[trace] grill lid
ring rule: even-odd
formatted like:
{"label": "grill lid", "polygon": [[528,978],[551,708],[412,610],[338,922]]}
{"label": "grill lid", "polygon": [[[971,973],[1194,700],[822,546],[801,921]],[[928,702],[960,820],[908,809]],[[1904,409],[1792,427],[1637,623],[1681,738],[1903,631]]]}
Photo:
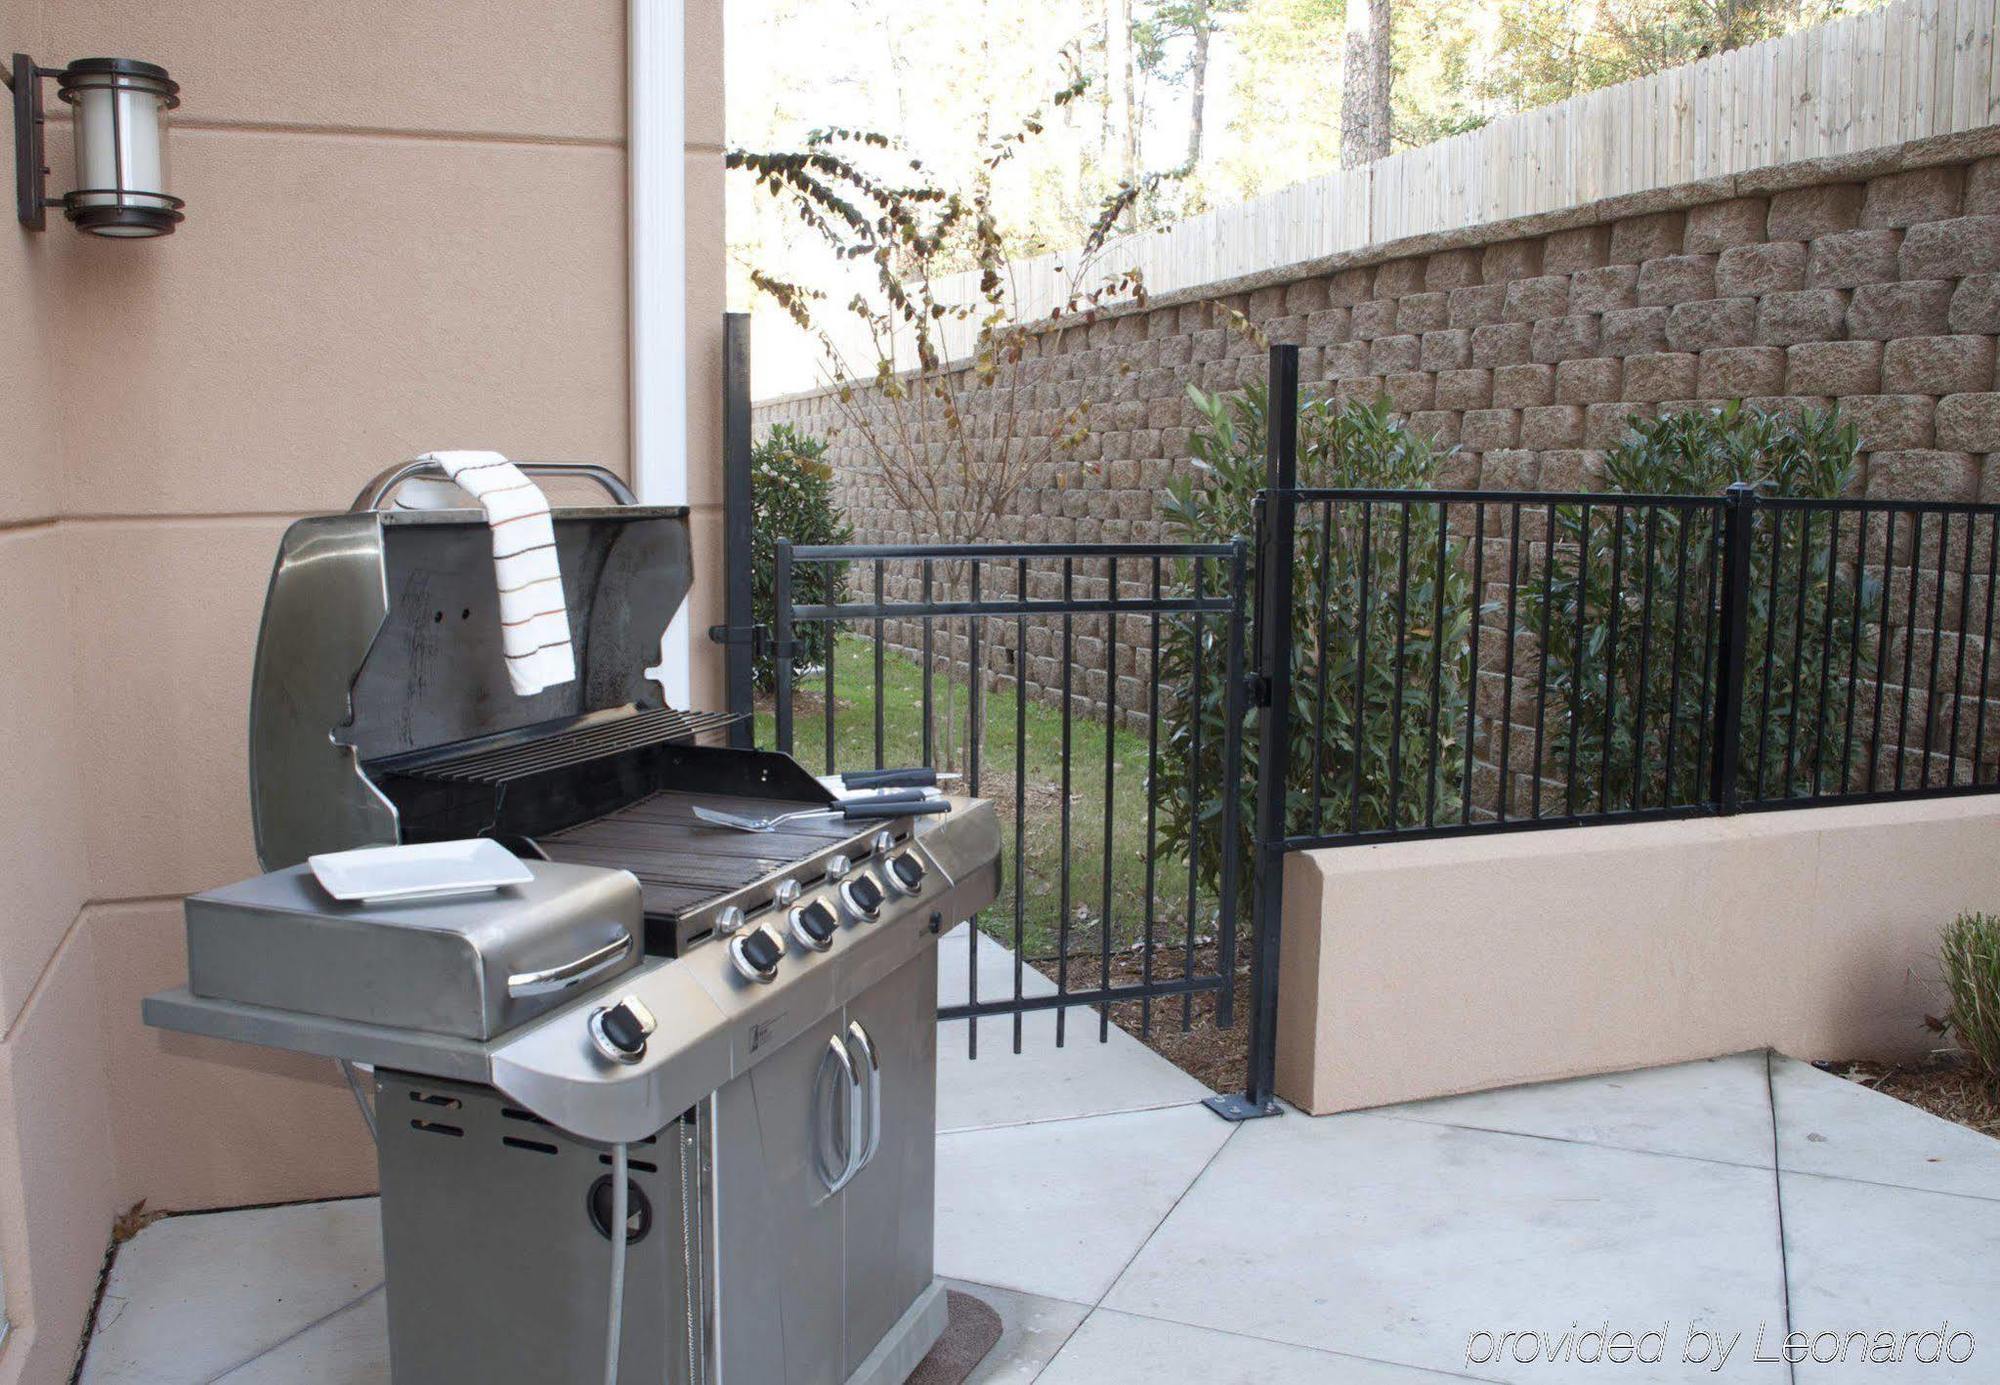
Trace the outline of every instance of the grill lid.
{"label": "grill lid", "polygon": [[[689,531],[685,508],[615,505],[557,508],[552,514],[579,677],[526,698],[512,692],[504,666],[489,528],[477,510],[397,511],[374,509],[298,520],[283,537],[268,590],[252,682],[249,750],[252,811],[260,860],[268,870],[294,864],[313,853],[401,841],[398,807],[367,771],[368,762],[421,760],[462,742],[524,735],[532,728],[576,727],[598,718],[663,709],[662,687],[647,674],[660,663],[663,636],[692,582]],[[372,486],[359,503],[380,502],[384,493]]]}

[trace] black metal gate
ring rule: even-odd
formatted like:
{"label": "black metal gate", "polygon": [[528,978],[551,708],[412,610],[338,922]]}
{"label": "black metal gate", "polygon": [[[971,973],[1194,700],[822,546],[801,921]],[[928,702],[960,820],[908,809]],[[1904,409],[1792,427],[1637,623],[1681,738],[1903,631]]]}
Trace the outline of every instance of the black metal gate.
{"label": "black metal gate", "polygon": [[[997,801],[1003,833],[1003,895],[969,930],[963,1000],[940,1006],[940,1019],[964,1022],[969,1055],[977,1056],[981,1026],[1004,1022],[1019,1053],[1026,1015],[1053,1012],[1055,1042],[1065,1043],[1072,1009],[1095,1009],[1100,1043],[1115,1023],[1150,1038],[1159,1024],[1249,1031],[1244,1082],[1209,1104],[1229,1120],[1271,1113],[1276,990],[1276,921],[1252,933],[1250,786],[1244,722],[1262,679],[1247,676],[1249,543],[775,546],[775,620],[761,627],[752,612],[749,321],[735,313],[726,320],[726,611],[708,636],[725,647],[729,709],[757,715],[738,734],[788,751],[821,770],[927,765],[960,774],[959,790]],[[981,981],[980,958],[998,948],[1000,988]]]}
{"label": "black metal gate", "polygon": [[[967,938],[965,1000],[941,1007],[940,1018],[965,1021],[968,1049],[976,1056],[982,1022],[1007,1021],[1018,1053],[1026,1014],[1053,1009],[1057,1044],[1067,1039],[1071,1009],[1093,1007],[1101,1042],[1115,1021],[1148,1036],[1156,1023],[1234,1025],[1247,896],[1241,885],[1247,545],[1064,544],[799,546],[776,544],[773,683],[760,709],[758,735],[822,771],[926,765],[961,775],[959,790],[996,801],[1003,828],[1003,895]],[[994,993],[996,958],[1008,980]]]}

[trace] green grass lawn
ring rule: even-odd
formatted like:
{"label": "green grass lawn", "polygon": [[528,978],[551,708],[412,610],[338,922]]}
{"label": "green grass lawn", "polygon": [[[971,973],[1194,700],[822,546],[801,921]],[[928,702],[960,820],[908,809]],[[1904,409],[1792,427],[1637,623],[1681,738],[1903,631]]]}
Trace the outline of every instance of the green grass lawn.
{"label": "green grass lawn", "polygon": [[[1073,957],[1099,952],[1105,908],[1107,734],[1111,737],[1110,890],[1111,943],[1114,950],[1142,942],[1150,912],[1156,945],[1176,945],[1186,937],[1188,882],[1185,860],[1173,850],[1154,861],[1153,906],[1148,911],[1148,737],[1144,728],[1108,728],[1103,720],[1085,717],[1080,704],[1071,722],[1069,748],[1068,950]],[[1009,682],[983,696],[979,782],[961,779],[953,789],[995,800],[1003,832],[1003,891],[981,924],[993,936],[1013,946],[1018,886],[1023,949],[1029,958],[1055,957],[1063,944],[1063,720],[1059,708],[1029,698],[1025,711],[1025,761],[1021,784],[1015,781],[1017,709],[1014,687]],[[834,766],[866,769],[878,763],[873,645],[860,635],[841,637],[834,672]],[[922,667],[912,659],[886,652],[880,701],[882,720],[881,763],[890,767],[922,765]],[[967,687],[962,680],[949,692],[942,672],[934,682],[935,767],[969,772]],[[798,679],[794,701],[794,754],[815,773],[827,768],[823,674]],[[769,698],[761,701],[756,721],[758,745],[777,744]],[[1214,903],[1206,894],[1197,903],[1198,932],[1211,931]],[[1026,820],[1018,871],[1015,838],[1017,804]],[[1094,978],[1074,976],[1072,986],[1095,985]],[[947,710],[957,735],[945,735]]]}

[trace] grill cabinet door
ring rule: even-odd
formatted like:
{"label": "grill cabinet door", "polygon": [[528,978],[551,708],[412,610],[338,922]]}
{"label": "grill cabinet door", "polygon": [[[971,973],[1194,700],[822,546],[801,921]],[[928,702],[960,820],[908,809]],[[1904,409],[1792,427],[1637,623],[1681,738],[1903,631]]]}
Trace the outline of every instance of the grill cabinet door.
{"label": "grill cabinet door", "polygon": [[847,1378],[842,1366],[843,1249],[840,1199],[830,1192],[820,1170],[821,1117],[836,1090],[829,1067],[830,1041],[842,1034],[842,1021],[836,1014],[809,1029],[717,1091],[714,1171],[718,1234],[717,1331],[722,1385],[839,1385]]}
{"label": "grill cabinet door", "polygon": [[881,1101],[880,1141],[874,1156],[845,1187],[847,1329],[845,1374],[851,1374],[932,1282],[934,1273],[937,951],[929,948],[848,1004],[846,1020],[863,1028],[876,1053]]}

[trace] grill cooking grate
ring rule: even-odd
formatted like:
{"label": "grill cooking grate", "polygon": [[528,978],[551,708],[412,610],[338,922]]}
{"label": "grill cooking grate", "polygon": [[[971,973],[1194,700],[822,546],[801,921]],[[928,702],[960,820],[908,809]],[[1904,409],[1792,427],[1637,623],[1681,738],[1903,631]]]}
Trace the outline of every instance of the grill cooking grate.
{"label": "grill cooking grate", "polygon": [[396,773],[438,782],[502,786],[529,776],[559,771],[598,759],[664,743],[711,744],[729,727],[744,719],[741,714],[657,708],[522,742],[474,750],[421,764],[394,765]]}

